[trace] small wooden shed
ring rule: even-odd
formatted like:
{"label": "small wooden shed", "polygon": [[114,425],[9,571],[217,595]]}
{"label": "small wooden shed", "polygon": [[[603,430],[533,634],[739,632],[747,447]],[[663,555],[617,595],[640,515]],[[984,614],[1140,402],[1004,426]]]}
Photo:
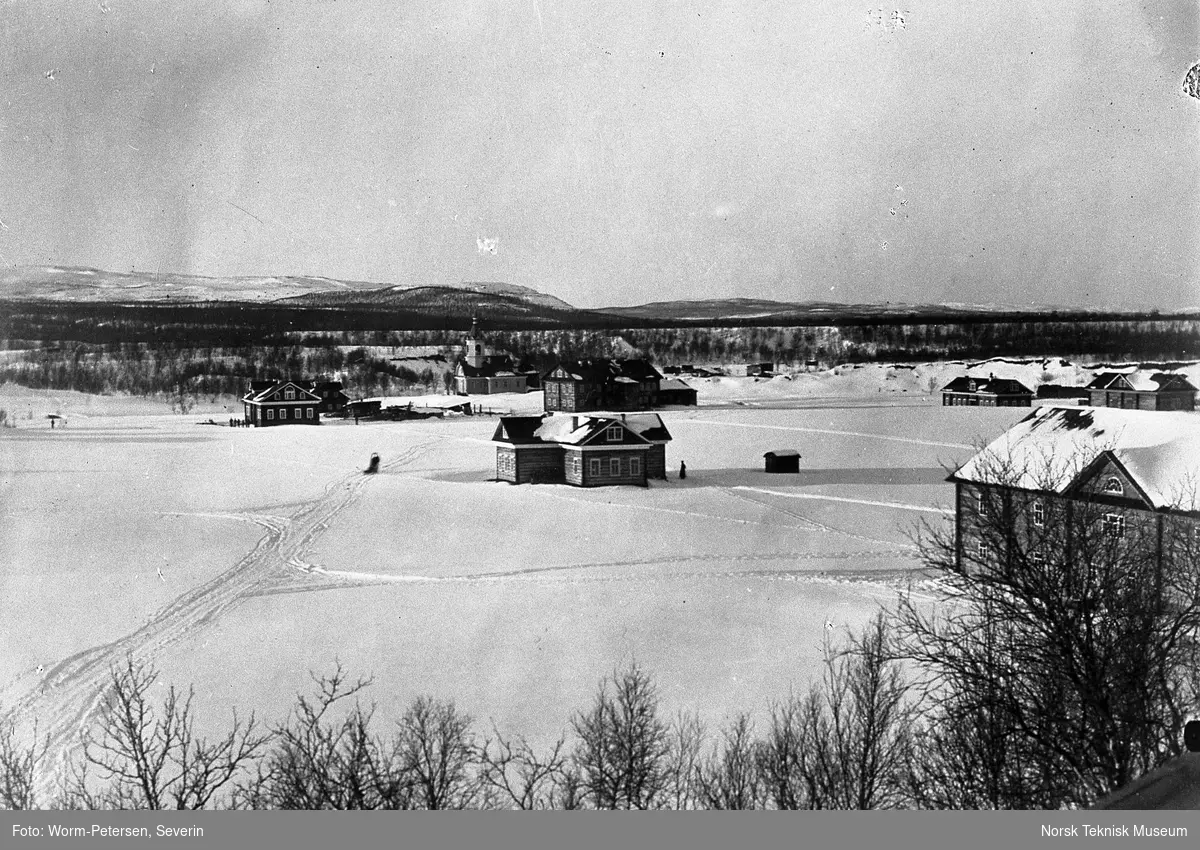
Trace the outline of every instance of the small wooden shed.
{"label": "small wooden shed", "polygon": [[798,473],[801,455],[797,451],[789,449],[780,449],[764,453],[765,463],[765,473]]}

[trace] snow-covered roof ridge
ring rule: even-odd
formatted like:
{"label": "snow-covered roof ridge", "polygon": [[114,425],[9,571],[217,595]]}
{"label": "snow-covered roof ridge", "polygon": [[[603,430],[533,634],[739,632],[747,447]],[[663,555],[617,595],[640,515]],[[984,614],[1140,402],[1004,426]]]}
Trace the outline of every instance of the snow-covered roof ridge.
{"label": "snow-covered roof ridge", "polygon": [[1063,493],[1073,485],[1086,468],[1104,452],[1109,452],[1125,469],[1156,509],[1200,510],[1200,416],[1193,413],[1048,406],[1037,409],[967,461],[949,477],[954,481],[1007,485],[1022,489]]}

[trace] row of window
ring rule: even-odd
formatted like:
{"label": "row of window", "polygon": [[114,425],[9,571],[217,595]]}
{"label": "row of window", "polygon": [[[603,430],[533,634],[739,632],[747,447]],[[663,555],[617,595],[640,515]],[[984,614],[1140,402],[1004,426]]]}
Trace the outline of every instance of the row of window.
{"label": "row of window", "polygon": [[[635,478],[640,477],[642,469],[642,462],[640,457],[629,457],[625,465],[629,476]],[[588,470],[590,477],[598,477],[605,473],[605,459],[599,458],[590,458]],[[609,476],[618,477],[622,475],[622,462],[619,457],[607,458],[607,471]],[[571,456],[571,470],[573,475],[579,477],[581,470],[581,461],[579,456]]]}
{"label": "row of window", "polygon": [[[1039,500],[1034,502],[1031,507],[1031,517],[1034,526],[1044,527],[1046,518],[1046,510],[1044,502]],[[985,493],[977,493],[977,511],[979,516],[988,516],[991,511],[991,501]],[[1111,477],[1104,482],[1103,487],[1104,493],[1123,494],[1123,489],[1121,482],[1115,477]],[[1106,517],[1118,516],[1114,514],[1107,514]],[[1122,534],[1116,536],[1123,536],[1123,516],[1122,519]]]}
{"label": "row of window", "polygon": [[[303,408],[297,407],[293,411],[293,418],[297,420],[305,418],[310,419],[314,419],[314,411],[312,407]],[[276,419],[276,410],[272,408],[268,408],[265,412],[267,421]],[[288,419],[288,408],[280,408],[278,411],[278,418],[283,421]]]}
{"label": "row of window", "polygon": [[[1125,517],[1117,513],[1106,513],[1103,517],[1103,532],[1106,537],[1117,539],[1124,538],[1126,529]],[[988,541],[980,540],[977,544],[977,554],[981,559],[985,559],[991,554],[992,548]],[[1045,557],[1039,550],[1030,554],[1031,561],[1036,564],[1044,563]]]}

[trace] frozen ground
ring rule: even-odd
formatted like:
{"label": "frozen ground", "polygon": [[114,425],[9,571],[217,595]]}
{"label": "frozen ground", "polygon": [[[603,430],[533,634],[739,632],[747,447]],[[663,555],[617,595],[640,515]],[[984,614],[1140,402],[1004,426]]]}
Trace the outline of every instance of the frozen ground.
{"label": "frozen ground", "polygon": [[[479,719],[544,744],[560,732],[606,672],[635,658],[655,674],[667,709],[695,708],[713,722],[742,709],[762,717],[771,701],[806,687],[816,669],[827,624],[855,628],[905,585],[917,563],[910,537],[918,522],[943,523],[951,492],[942,466],[964,459],[972,444],[992,438],[1029,411],[941,408],[930,394],[860,393],[849,401],[759,389],[768,383],[741,378],[739,392],[763,407],[734,404],[667,411],[669,480],[649,487],[582,491],[562,485],[514,486],[493,481],[492,417],[236,430],[197,424],[225,413],[222,405],[180,416],[155,403],[0,387],[0,408],[32,413],[0,433],[0,704],[51,732],[58,747],[72,746],[111,665],[129,655],[158,663],[166,681],[195,685],[201,713],[217,727],[233,705],[279,719],[314,671],[328,670],[338,658],[351,672],[377,676],[371,694],[385,717],[397,716],[417,693],[450,698]],[[763,451],[796,447],[804,457],[800,476],[761,473]],[[373,451],[384,461],[376,477],[359,473]],[[67,416],[67,428],[48,428],[49,411]],[[677,480],[679,460],[687,461],[688,479]]]}

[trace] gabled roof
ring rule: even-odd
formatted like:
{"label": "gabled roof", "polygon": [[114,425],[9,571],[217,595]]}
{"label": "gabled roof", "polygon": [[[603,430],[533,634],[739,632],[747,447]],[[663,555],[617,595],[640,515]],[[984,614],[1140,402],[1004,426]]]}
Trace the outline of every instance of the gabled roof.
{"label": "gabled roof", "polygon": [[1200,511],[1200,418],[1193,413],[1136,411],[1112,408],[1041,407],[1030,414],[957,469],[948,480],[972,483],[999,484],[1023,489],[1064,494],[1087,476],[1098,458],[1106,452],[1121,466],[1155,509],[1171,508],[1186,511]]}
{"label": "gabled roof", "polygon": [[506,377],[515,377],[519,374],[514,370],[511,358],[504,355],[489,355],[483,358],[483,362],[478,368],[461,359],[458,363],[458,368],[465,377],[475,378]]}
{"label": "gabled roof", "polygon": [[1171,391],[1176,392],[1198,391],[1183,374],[1162,372],[1152,373],[1139,370],[1132,371],[1107,371],[1098,373],[1085,389],[1100,390],[1119,390],[1149,392]]}
{"label": "gabled roof", "polygon": [[547,414],[543,416],[518,416],[502,417],[492,437],[493,441],[515,444],[545,443],[569,446],[583,446],[594,441],[605,442],[599,438],[612,425],[621,425],[625,434],[622,443],[644,444],[670,441],[671,437],[658,414],[637,414],[622,416],[618,414]]}
{"label": "gabled roof", "polygon": [[660,392],[673,391],[687,391],[696,392],[696,390],[685,382],[679,379],[671,378],[662,380],[660,387]]}
{"label": "gabled roof", "polygon": [[309,400],[320,401],[320,397],[310,390],[311,383],[287,380],[284,381],[252,381],[250,391],[243,397],[243,401],[250,402],[264,402],[269,401],[271,396],[278,391],[282,391],[291,386]]}
{"label": "gabled roof", "polygon": [[943,387],[942,392],[953,392],[998,395],[1025,394],[1032,394],[1031,390],[1018,381],[1012,379],[982,378],[975,378],[967,376],[959,376]]}
{"label": "gabled roof", "polygon": [[491,440],[504,442],[519,443],[541,442],[534,435],[542,423],[542,416],[508,416],[501,417]]}
{"label": "gabled roof", "polygon": [[662,376],[648,361],[639,359],[615,360],[603,359],[576,361],[561,361],[545,373],[548,378],[556,370],[561,368],[577,381],[592,383],[603,383],[611,381],[629,381],[640,382],[650,380],[661,380]]}

